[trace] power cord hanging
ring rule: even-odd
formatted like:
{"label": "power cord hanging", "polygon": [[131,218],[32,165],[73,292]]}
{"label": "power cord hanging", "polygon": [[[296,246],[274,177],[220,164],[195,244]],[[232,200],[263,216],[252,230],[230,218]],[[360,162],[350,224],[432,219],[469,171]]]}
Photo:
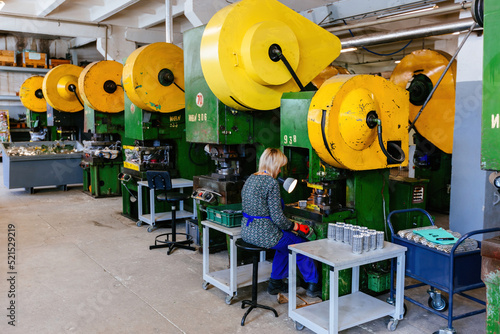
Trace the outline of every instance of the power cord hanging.
{"label": "power cord hanging", "polygon": [[80,99],[76,91],[76,86],[74,84],[70,84],[68,87],[68,89],[69,91],[74,93],[76,98],[77,98],[78,102],[80,103],[83,108],[84,106],[84,105]]}

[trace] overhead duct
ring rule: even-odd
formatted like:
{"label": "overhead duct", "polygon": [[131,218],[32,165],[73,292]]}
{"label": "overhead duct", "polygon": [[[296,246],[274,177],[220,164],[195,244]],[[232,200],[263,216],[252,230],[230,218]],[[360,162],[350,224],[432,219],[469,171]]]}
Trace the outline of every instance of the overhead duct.
{"label": "overhead duct", "polygon": [[[449,34],[455,32],[464,31],[469,29],[475,21],[471,18],[469,19],[465,19],[450,23],[423,26],[386,33],[380,33],[364,35],[361,37],[346,38],[341,40],[342,48],[359,47],[377,45],[401,41],[412,39]],[[480,27],[476,24],[476,28]]]}

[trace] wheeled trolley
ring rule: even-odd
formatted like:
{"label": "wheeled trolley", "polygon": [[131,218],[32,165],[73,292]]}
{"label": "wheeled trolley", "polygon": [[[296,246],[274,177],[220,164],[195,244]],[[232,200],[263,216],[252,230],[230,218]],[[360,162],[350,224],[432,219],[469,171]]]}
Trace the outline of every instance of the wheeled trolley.
{"label": "wheeled trolley", "polygon": [[[405,286],[405,290],[426,285],[430,285],[428,306],[423,304],[405,295],[405,299],[443,318],[447,319],[448,323],[447,329],[439,331],[439,334],[457,333],[452,326],[452,321],[485,312],[484,308],[453,316],[453,295],[458,294],[484,306],[485,302],[463,292],[483,287],[485,283],[481,282],[481,265],[480,242],[478,242],[478,248],[470,251],[456,252],[457,248],[463,241],[473,235],[499,231],[500,228],[492,228],[473,231],[465,234],[454,244],[449,253],[420,244],[414,241],[398,236],[393,227],[391,220],[393,215],[398,214],[419,211],[429,219],[430,224],[434,225],[433,219],[425,210],[416,208],[401,210],[395,210],[388,215],[387,220],[392,236],[392,242],[407,248],[405,275],[421,282],[410,286]],[[394,299],[394,264],[391,271],[391,285],[390,300]],[[442,299],[439,290],[448,293],[448,300]],[[444,313],[447,307],[449,312]]]}

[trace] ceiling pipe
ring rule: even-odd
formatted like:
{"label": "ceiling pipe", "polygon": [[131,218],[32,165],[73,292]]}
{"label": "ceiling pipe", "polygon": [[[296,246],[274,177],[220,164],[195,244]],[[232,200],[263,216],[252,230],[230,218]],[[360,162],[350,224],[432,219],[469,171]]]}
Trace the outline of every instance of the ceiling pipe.
{"label": "ceiling pipe", "polygon": [[[347,38],[341,40],[342,48],[359,47],[377,45],[407,40],[449,34],[455,32],[468,30],[475,21],[471,18],[469,19],[465,19],[450,23],[423,26],[386,33],[380,33],[364,35],[360,37]],[[476,23],[476,28],[480,27]]]}
{"label": "ceiling pipe", "polygon": [[166,42],[169,43],[173,43],[173,21],[172,4],[171,0],[165,0],[166,14],[165,20],[166,32]]}
{"label": "ceiling pipe", "polygon": [[329,25],[321,26],[328,31],[333,33],[341,31],[345,31],[349,29],[356,29],[361,28],[372,27],[376,25],[394,22],[416,18],[420,18],[425,16],[438,15],[442,15],[460,11],[465,10],[471,8],[472,4],[471,2],[464,2],[457,4],[441,7],[428,11],[411,14],[400,15],[392,17],[388,17],[384,19],[379,19],[372,21],[349,25],[345,25],[336,27],[332,27]]}

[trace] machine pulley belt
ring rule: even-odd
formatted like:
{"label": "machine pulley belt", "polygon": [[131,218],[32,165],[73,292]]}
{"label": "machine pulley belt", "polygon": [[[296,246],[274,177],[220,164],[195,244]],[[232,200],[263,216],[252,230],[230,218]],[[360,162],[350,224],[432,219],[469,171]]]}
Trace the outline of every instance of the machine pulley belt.
{"label": "machine pulley belt", "polygon": [[436,84],[431,91],[428,96],[421,108],[414,119],[410,124],[408,128],[408,132],[410,132],[415,126],[415,124],[418,119],[425,108],[432,97],[434,93],[439,86],[442,80],[453,63],[458,54],[463,46],[475,27],[476,27],[476,23],[475,21],[469,29],[467,34],[464,38],[446,67],[440,77]]}

